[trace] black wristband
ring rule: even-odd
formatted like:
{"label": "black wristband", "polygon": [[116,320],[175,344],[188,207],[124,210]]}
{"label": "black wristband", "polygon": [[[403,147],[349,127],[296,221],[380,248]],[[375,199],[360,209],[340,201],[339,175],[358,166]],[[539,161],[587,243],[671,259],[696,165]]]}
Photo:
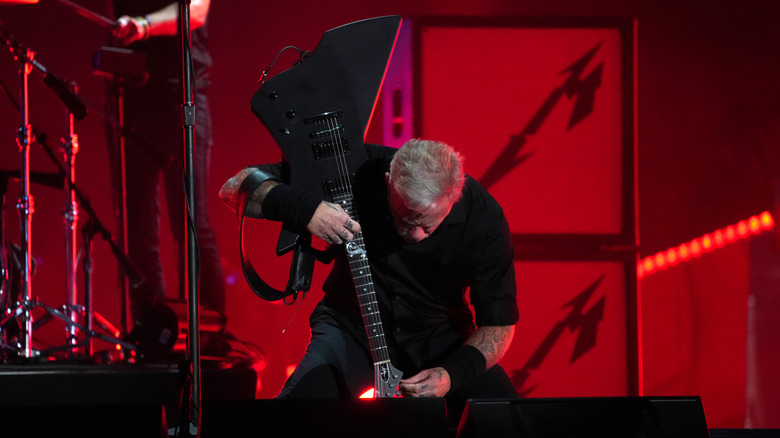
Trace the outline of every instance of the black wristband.
{"label": "black wristband", "polygon": [[266,195],[262,203],[262,207],[263,217],[267,219],[281,221],[288,225],[292,226],[296,231],[304,231],[315,212],[321,201],[315,196],[307,192],[285,184],[280,184],[273,187]]}
{"label": "black wristband", "polygon": [[470,345],[462,345],[451,354],[444,362],[441,366],[446,370],[449,375],[451,383],[450,393],[458,390],[466,386],[476,377],[484,372],[487,364],[484,356],[477,348]]}

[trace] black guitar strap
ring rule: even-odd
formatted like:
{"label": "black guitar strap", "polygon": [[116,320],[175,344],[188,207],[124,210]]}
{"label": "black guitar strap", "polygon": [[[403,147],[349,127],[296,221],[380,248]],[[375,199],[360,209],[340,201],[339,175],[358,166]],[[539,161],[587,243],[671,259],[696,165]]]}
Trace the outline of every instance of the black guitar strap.
{"label": "black guitar strap", "polygon": [[[245,178],[239,188],[238,193],[237,218],[239,225],[239,243],[242,269],[245,277],[250,287],[256,295],[263,299],[270,301],[275,301],[282,300],[291,295],[293,296],[292,301],[290,304],[296,300],[299,291],[307,292],[308,288],[303,289],[294,287],[302,285],[292,282],[288,282],[288,286],[284,292],[278,290],[267,284],[256,271],[249,258],[243,236],[243,229],[246,207],[251,196],[262,183],[270,179],[275,180],[279,180],[276,176],[257,169]],[[295,269],[295,262],[291,268],[291,278]]]}

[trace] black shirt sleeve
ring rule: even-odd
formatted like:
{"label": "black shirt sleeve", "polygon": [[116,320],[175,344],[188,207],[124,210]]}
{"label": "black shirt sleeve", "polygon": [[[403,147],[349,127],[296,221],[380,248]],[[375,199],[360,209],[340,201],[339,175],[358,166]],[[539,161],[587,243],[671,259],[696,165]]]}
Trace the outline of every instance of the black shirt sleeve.
{"label": "black shirt sleeve", "polygon": [[470,225],[471,231],[479,233],[477,246],[472,257],[470,281],[470,299],[475,311],[475,322],[477,326],[502,326],[515,324],[519,318],[516,299],[516,286],[511,235],[507,221],[500,206],[484,188],[477,184],[472,188],[475,198],[475,209],[481,212],[475,223]]}

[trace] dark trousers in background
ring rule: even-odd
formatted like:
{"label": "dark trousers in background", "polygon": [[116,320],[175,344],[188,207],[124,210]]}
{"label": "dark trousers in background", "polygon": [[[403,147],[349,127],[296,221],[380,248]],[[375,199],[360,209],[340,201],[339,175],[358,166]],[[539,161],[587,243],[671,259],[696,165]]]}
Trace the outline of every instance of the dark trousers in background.
{"label": "dark trousers in background", "polygon": [[[145,280],[143,284],[129,290],[130,316],[136,321],[154,300],[165,298],[183,298],[185,271],[184,159],[183,132],[181,118],[181,90],[178,85],[169,83],[151,84],[135,89],[128,87],[124,94],[125,124],[133,135],[127,135],[125,147],[128,255]],[[211,119],[206,95],[202,92],[197,95],[194,162],[194,173],[196,197],[197,232],[200,257],[199,303],[209,309],[225,313],[224,286],[220,259],[215,237],[208,216],[209,195],[207,182],[210,165],[211,140]],[[178,289],[176,297],[166,291],[160,249],[161,202],[163,193],[169,216],[169,224],[175,244],[177,256]],[[119,156],[118,136],[109,128],[109,156],[111,163],[115,205],[118,212],[122,185],[117,163]],[[169,157],[170,163],[165,165],[148,153],[149,147]],[[114,98],[109,107],[116,108]]]}

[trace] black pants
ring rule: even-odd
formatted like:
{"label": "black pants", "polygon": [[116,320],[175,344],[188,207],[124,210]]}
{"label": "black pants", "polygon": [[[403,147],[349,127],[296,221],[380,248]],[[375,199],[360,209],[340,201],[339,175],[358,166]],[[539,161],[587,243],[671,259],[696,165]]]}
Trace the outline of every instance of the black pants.
{"label": "black pants", "polygon": [[[357,339],[340,327],[338,322],[328,317],[319,316],[312,320],[311,328],[312,332],[311,339],[304,356],[293,373],[287,381],[277,398],[293,399],[310,398],[355,398],[374,386],[374,368],[370,357],[362,341]],[[484,399],[489,398],[517,398],[518,395],[509,377],[500,365],[495,365],[462,389],[446,396],[449,404],[464,404],[466,400],[474,398]]]}
{"label": "black pants", "polygon": [[[174,84],[156,82],[145,85],[139,89],[129,88],[125,91],[124,108],[126,125],[133,135],[127,135],[125,151],[128,251],[129,257],[144,278],[144,283],[129,291],[130,315],[137,320],[155,299],[183,297],[185,265],[184,164],[183,131],[181,125],[181,90]],[[224,286],[220,259],[215,236],[209,223],[208,206],[212,194],[207,191],[207,181],[212,143],[210,114],[205,93],[199,93],[197,97],[194,164],[192,171],[195,181],[197,228],[200,268],[199,294],[200,302],[204,307],[221,312],[225,310]],[[171,231],[177,252],[178,292],[166,293],[159,243],[161,203],[163,199],[166,203]],[[121,199],[121,177],[117,167],[119,158],[116,131],[109,129],[109,155],[112,165],[115,206]],[[169,165],[163,165],[148,152],[150,148],[171,160]]]}

